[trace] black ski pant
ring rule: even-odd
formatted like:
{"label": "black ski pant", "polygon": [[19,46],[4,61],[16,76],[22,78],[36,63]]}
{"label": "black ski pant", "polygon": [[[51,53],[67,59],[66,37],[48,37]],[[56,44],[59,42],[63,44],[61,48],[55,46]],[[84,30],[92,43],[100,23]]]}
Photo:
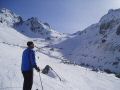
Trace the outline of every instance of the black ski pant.
{"label": "black ski pant", "polygon": [[33,71],[32,70],[30,71],[22,71],[23,77],[24,77],[23,90],[31,90],[32,89],[33,79]]}

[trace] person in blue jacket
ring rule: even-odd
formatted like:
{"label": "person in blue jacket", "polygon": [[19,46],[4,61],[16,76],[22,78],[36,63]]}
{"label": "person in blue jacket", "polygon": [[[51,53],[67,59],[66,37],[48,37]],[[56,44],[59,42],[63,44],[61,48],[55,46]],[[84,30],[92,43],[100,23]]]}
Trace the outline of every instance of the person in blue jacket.
{"label": "person in blue jacket", "polygon": [[35,44],[31,41],[28,41],[27,44],[28,47],[23,51],[22,58],[21,70],[24,78],[23,89],[24,90],[31,90],[32,89],[33,79],[33,68],[35,68],[39,73],[40,71],[40,70],[36,63],[35,58],[35,51],[33,51],[34,45]]}

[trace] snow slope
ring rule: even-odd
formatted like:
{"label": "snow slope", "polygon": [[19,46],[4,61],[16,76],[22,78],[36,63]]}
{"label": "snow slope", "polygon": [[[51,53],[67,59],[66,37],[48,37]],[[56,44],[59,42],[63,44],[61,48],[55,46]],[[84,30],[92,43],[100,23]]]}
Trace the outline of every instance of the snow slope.
{"label": "snow slope", "polygon": [[74,63],[88,67],[95,68],[93,69],[98,69],[111,73],[111,72],[120,73],[120,9],[116,9],[118,10],[111,10],[107,13],[109,14],[104,15],[99,22],[90,26],[81,32],[78,32],[74,34],[68,39],[58,44],[54,45],[55,48],[60,48],[62,49],[58,51],[62,53],[63,53],[64,58],[68,59],[71,63]]}
{"label": "snow slope", "polygon": [[[107,74],[99,72],[98,73],[94,72],[89,69],[83,68],[79,66],[67,65],[62,63],[61,64],[59,59],[52,58],[44,54],[37,52],[36,53],[36,59],[39,55],[40,59],[37,59],[37,62],[40,67],[40,68],[44,68],[47,64],[51,66],[58,74],[62,79],[62,81],[60,81],[57,79],[52,78],[45,75],[41,74],[42,79],[44,88],[44,90],[119,90],[120,86],[120,80],[117,78],[112,74]],[[0,90],[20,90],[22,89],[22,85],[23,79],[20,68],[21,60],[21,56],[23,49],[19,47],[7,45],[2,43],[0,43],[0,64],[1,62],[0,69]],[[39,75],[35,70],[34,79],[33,90],[34,90],[37,88],[40,90],[41,90],[40,82],[39,79]]]}
{"label": "snow slope", "polygon": [[[87,29],[90,31],[85,30],[81,34],[85,36],[83,37],[80,35],[73,35],[62,38],[62,40],[56,41],[51,43],[40,38],[31,38],[24,35],[13,27],[13,26],[6,24],[2,22],[1,24],[0,22],[0,90],[20,90],[22,89],[23,77],[21,73],[21,59],[23,50],[26,48],[26,42],[30,40],[34,41],[37,48],[35,48],[36,54],[36,60],[38,64],[38,65],[42,70],[46,65],[50,65],[53,69],[59,75],[62,80],[61,82],[58,78],[50,77],[41,73],[42,80],[44,88],[44,90],[119,90],[120,88],[120,79],[116,78],[114,74],[107,74],[100,71],[99,72],[95,72],[90,69],[81,67],[76,65],[68,64],[61,63],[61,60],[65,58],[69,60],[74,56],[70,57],[68,56],[73,54],[71,52],[75,50],[75,54],[74,55],[76,56],[76,51],[78,47],[79,50],[79,46],[82,41],[83,45],[88,45],[87,40],[87,39],[92,40],[88,38],[92,38],[93,41],[90,47],[94,47],[92,45],[96,45],[93,39],[100,39],[98,38],[102,36],[97,36],[96,33],[98,33],[99,34],[97,30],[95,28],[99,25],[93,25]],[[40,80],[39,75],[35,70],[34,72],[34,81],[32,90],[38,89],[41,90]],[[88,29],[91,28],[95,33],[93,33]],[[86,46],[85,47],[81,46],[81,47],[84,53],[85,51],[83,50]],[[79,58],[79,57],[75,57],[75,60]],[[89,35],[84,33],[89,32]],[[96,35],[96,38],[92,36]],[[92,53],[89,52],[91,56]],[[54,43],[56,43],[55,47]],[[72,45],[71,43],[72,40]]]}
{"label": "snow slope", "polygon": [[23,43],[27,42],[27,41],[31,39],[21,34],[14,29],[5,25],[0,25],[0,42],[5,42],[13,44],[14,44],[18,45],[16,44],[20,45],[24,44],[22,45],[27,45]]}

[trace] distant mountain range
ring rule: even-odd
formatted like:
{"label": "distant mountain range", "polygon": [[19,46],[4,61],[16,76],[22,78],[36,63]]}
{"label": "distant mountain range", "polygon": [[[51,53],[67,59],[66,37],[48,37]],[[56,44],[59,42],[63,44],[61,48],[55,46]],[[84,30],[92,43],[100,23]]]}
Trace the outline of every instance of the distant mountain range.
{"label": "distant mountain range", "polygon": [[27,20],[23,20],[23,18],[21,16],[17,15],[13,12],[7,9],[4,8],[0,10],[0,22],[3,24],[14,28],[21,33],[29,37],[34,38],[43,38],[48,40],[62,37],[62,34],[64,37],[64,34],[62,33],[60,33],[56,31],[54,31],[48,23],[40,21],[38,18],[34,17],[30,18]]}

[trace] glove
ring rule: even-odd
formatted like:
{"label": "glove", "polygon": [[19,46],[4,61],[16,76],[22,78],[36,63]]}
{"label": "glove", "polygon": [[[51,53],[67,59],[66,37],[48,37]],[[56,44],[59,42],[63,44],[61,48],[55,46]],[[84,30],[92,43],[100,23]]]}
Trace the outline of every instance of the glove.
{"label": "glove", "polygon": [[40,68],[39,67],[35,67],[36,71],[39,72],[40,72]]}

